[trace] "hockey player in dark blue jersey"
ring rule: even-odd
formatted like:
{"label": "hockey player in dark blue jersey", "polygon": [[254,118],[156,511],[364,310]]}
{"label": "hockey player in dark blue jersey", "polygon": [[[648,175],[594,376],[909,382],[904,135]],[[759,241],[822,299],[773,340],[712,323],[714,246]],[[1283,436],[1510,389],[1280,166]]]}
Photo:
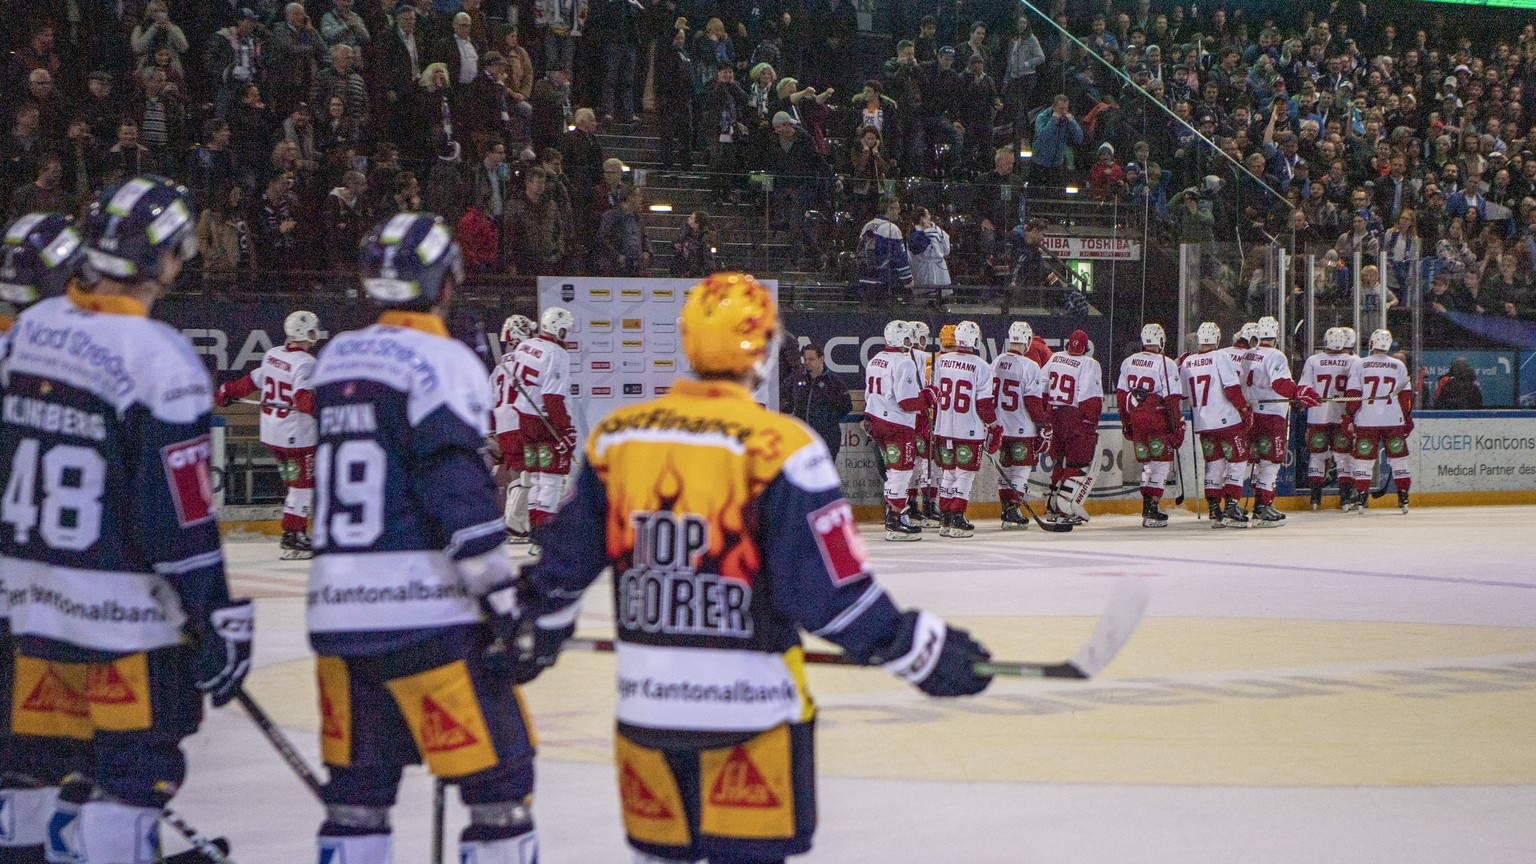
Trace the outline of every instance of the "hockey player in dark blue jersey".
{"label": "hockey player in dark blue jersey", "polygon": [[71,860],[105,864],[147,864],[157,857],[160,811],[184,780],[187,765],[179,743],[199,727],[204,692],[219,706],[233,698],[249,667],[253,620],[250,602],[229,599],[210,480],[211,380],[188,340],[167,325],[147,318],[150,308],[195,252],[194,220],[186,190],[158,177],[137,177],[115,191],[86,228],[86,264],[96,279],[90,293],[72,287],[65,298],[42,301],[22,314],[10,332],[0,429],[0,548],[16,653],[12,731],[32,728],[88,740],[94,748],[94,792],[73,820],[67,803],[53,807],[48,835]]}
{"label": "hockey player in dark blue jersey", "polygon": [[388,864],[392,859],[389,819],[404,765],[425,761],[434,775],[457,784],[471,822],[461,835],[460,860],[477,864],[535,864],[538,846],[532,821],[533,743],[502,651],[485,658],[500,623],[509,629],[514,595],[503,521],[490,471],[482,455],[492,397],[485,368],[469,348],[449,337],[443,318],[464,275],[460,252],[442,221],[429,214],[401,213],[376,226],[365,240],[360,269],[364,291],[386,309],[376,325],[335,337],[319,355],[312,381],[318,412],[317,484],[312,536],[316,553],[308,586],[308,629],[318,658],[322,756],[331,773],[324,791],[327,815],[317,837],[320,864]]}
{"label": "hockey player in dark blue jersey", "polygon": [[816,817],[812,732],[816,708],[806,688],[801,628],[841,645],[849,658],[885,669],[934,696],[975,695],[991,682],[972,668],[990,654],[966,634],[927,612],[899,609],[869,573],[863,545],[828,450],[809,426],[756,405],[752,396],[779,340],[775,302],[765,288],[745,274],[715,274],[693,288],[681,314],[682,344],[697,378],[679,380],[666,397],[614,411],[591,434],[573,497],[538,534],[545,556],[521,575],[524,638],[516,672],[525,681],[555,661],[560,643],[572,632],[582,593],[603,570],[612,565],[617,619],[617,765],[623,820],[638,863],[694,862],[767,864],[809,850]]}

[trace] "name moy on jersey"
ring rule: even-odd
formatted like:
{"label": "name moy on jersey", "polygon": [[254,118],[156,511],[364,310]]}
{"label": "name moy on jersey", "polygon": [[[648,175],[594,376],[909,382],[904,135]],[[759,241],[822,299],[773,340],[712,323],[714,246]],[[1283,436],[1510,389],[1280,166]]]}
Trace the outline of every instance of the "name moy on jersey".
{"label": "name moy on jersey", "polygon": [[69,326],[54,327],[24,317],[19,323],[19,336],[13,338],[14,345],[39,349],[51,353],[61,353],[83,365],[83,371],[90,377],[107,385],[106,389],[118,395],[128,394],[133,388],[133,378],[128,372],[124,358],[109,347],[98,344],[89,334]]}
{"label": "name moy on jersey", "polygon": [[0,413],[6,423],[28,427],[44,432],[82,438],[99,442],[106,439],[106,420],[104,415],[24,396],[8,395],[3,399],[3,408]]}

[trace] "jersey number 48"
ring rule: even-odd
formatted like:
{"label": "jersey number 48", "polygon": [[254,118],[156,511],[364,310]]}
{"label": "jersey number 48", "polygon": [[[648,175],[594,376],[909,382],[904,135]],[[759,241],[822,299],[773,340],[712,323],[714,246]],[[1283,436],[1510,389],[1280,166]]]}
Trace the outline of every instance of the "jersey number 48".
{"label": "jersey number 48", "polygon": [[[105,459],[94,449],[75,445],[56,445],[43,453],[39,439],[27,438],[19,443],[11,460],[10,474],[0,505],[0,519],[12,527],[17,545],[26,545],[35,529],[50,548],[69,551],[82,551],[95,544],[100,535],[107,468]],[[37,495],[40,476],[41,480],[41,500]]]}

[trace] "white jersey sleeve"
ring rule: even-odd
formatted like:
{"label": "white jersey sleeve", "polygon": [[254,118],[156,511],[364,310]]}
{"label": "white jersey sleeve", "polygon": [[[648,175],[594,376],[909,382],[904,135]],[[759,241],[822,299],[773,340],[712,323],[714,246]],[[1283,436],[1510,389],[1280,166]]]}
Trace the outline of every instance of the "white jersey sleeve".
{"label": "white jersey sleeve", "polygon": [[302,448],[315,446],[319,442],[315,417],[294,409],[299,392],[312,390],[311,380],[315,365],[314,355],[280,346],[267,351],[260,366],[250,374],[257,387],[261,402],[260,439],[264,445],[283,448]]}
{"label": "white jersey sleeve", "polygon": [[918,397],[920,390],[918,368],[912,357],[905,351],[887,349],[877,353],[866,366],[865,410],[867,416],[912,429],[916,424],[916,412],[903,410],[899,403]]}
{"label": "white jersey sleeve", "polygon": [[1355,415],[1355,425],[1365,427],[1391,427],[1403,425],[1406,420],[1397,395],[1410,387],[1406,368],[1401,361],[1386,355],[1372,355],[1361,359],[1351,373],[1348,387],[1351,392],[1361,392],[1362,401]]}
{"label": "white jersey sleeve", "polygon": [[1020,354],[1006,352],[998,356],[992,366],[997,402],[997,417],[1006,437],[1035,437],[1038,432],[1035,422],[1026,409],[1024,401],[1026,397],[1044,398],[1044,378],[1040,368],[1032,359]]}
{"label": "white jersey sleeve", "polygon": [[1274,384],[1279,381],[1293,381],[1287,360],[1282,352],[1272,347],[1262,345],[1249,351],[1246,357],[1246,378],[1245,395],[1253,406],[1255,412],[1283,417],[1289,415],[1289,399],[1276,390]]}
{"label": "white jersey sleeve", "polygon": [[1227,398],[1225,388],[1238,385],[1239,381],[1228,354],[1220,350],[1191,354],[1185,357],[1181,366],[1182,383],[1187,394],[1196,433],[1212,431],[1239,425],[1242,416]]}
{"label": "white jersey sleeve", "polygon": [[[1343,396],[1347,390],[1350,371],[1357,358],[1347,354],[1320,352],[1307,357],[1297,383],[1312,388],[1322,400]],[[1344,407],[1343,403],[1325,401],[1321,404],[1307,409],[1307,422],[1312,425],[1329,425],[1339,423],[1342,418]]]}
{"label": "white jersey sleeve", "polygon": [[941,356],[935,366],[935,385],[938,392],[938,408],[934,432],[941,437],[968,440],[982,440],[986,433],[986,426],[976,412],[977,400],[993,398],[993,379],[991,366],[975,354],[951,352]]}

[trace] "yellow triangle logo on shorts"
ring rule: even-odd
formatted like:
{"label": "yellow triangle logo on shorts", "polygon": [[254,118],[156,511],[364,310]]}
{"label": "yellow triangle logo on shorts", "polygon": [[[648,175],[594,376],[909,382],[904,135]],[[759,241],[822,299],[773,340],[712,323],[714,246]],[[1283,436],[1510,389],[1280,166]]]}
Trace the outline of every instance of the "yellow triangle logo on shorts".
{"label": "yellow triangle logo on shorts", "polygon": [[456,720],[430,697],[423,695],[422,700],[422,749],[428,753],[453,751],[479,743],[478,739],[464,726]]}
{"label": "yellow triangle logo on shorts", "polygon": [[643,818],[652,819],[673,819],[673,813],[653,792],[633,768],[627,762],[623,767],[620,777],[621,797],[626,813]]}
{"label": "yellow triangle logo on shorts", "polygon": [[136,703],[137,699],[133,689],[114,665],[92,665],[88,671],[87,682],[87,698],[92,704],[107,705],[123,705]]}
{"label": "yellow triangle logo on shorts", "polygon": [[22,710],[41,713],[60,713],[73,717],[81,718],[89,716],[89,707],[85,696],[72,688],[49,666],[22,704]]}

